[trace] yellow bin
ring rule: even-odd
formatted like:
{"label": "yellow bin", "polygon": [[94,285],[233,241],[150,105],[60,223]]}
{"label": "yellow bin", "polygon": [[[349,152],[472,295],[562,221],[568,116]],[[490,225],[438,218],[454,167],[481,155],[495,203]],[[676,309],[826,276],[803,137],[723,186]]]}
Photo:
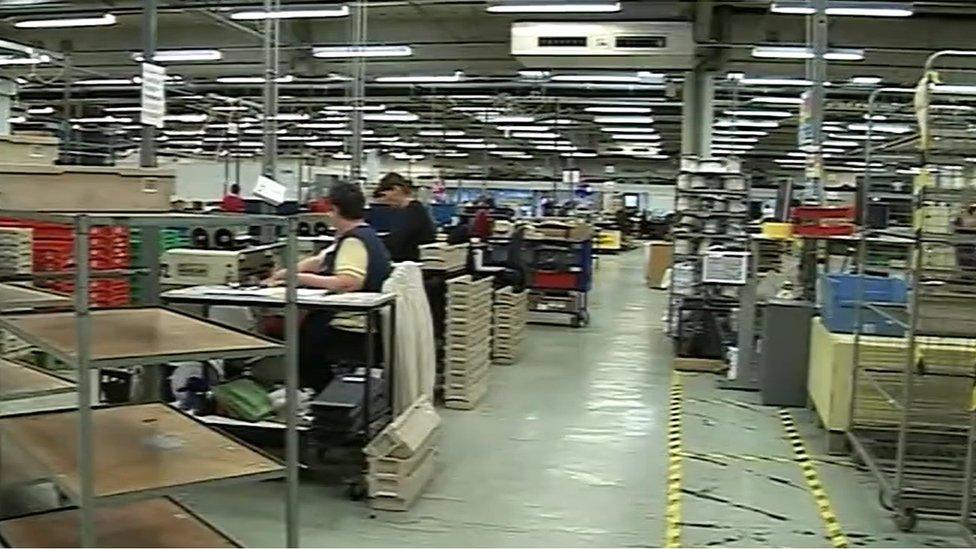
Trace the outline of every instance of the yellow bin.
{"label": "yellow bin", "polygon": [[791,223],[771,222],[767,222],[762,224],[762,232],[763,236],[772,239],[787,240],[792,238],[793,234],[793,226]]}

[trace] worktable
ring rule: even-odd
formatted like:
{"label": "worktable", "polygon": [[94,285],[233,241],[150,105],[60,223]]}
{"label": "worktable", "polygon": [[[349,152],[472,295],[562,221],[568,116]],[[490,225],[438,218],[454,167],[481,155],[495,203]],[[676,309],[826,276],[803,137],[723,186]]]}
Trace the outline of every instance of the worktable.
{"label": "worktable", "polygon": [[[240,546],[198,518],[190,509],[169,498],[157,498],[113,506],[103,506],[96,509],[95,516],[97,546],[109,548],[143,547],[152,548],[179,547],[200,548],[223,548]],[[79,546],[78,512],[74,508],[36,514],[0,522],[0,542],[9,547],[40,547],[67,548]]]}
{"label": "worktable", "polygon": [[[107,498],[152,493],[221,481],[270,479],[284,476],[284,467],[275,460],[209,428],[164,404],[148,404],[98,408],[93,410],[93,481],[95,498]],[[9,442],[17,445],[34,458],[37,462],[69,497],[76,499],[79,493],[78,448],[78,415],[76,411],[59,411],[0,418],[0,430]]]}

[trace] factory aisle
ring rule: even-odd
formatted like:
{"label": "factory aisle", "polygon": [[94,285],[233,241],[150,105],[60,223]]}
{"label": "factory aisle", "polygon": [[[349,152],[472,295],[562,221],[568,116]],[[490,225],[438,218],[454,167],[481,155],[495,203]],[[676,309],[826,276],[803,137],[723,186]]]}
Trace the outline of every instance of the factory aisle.
{"label": "factory aisle", "polygon": [[[302,488],[302,543],[306,546],[518,546],[522,547],[619,546],[661,546],[665,540],[671,346],[661,329],[666,294],[643,287],[640,251],[601,259],[591,300],[592,324],[586,328],[530,326],[522,359],[517,365],[493,367],[489,394],[476,411],[440,410],[444,417],[437,477],[417,505],[407,513],[380,513],[346,499],[340,488],[305,482]],[[753,394],[718,391],[711,375],[680,376],[684,397],[676,408],[682,420],[681,478],[671,489],[681,493],[681,515],[672,514],[671,523],[683,546],[766,546],[831,547],[819,509],[793,454],[778,410],[758,406]],[[877,492],[868,475],[858,471],[844,458],[824,457],[820,438],[806,409],[791,411],[837,516],[840,529],[853,546],[960,546],[953,525],[922,522],[918,534],[900,535],[877,504]],[[239,485],[187,494],[185,499],[201,513],[248,546],[274,546],[283,543],[281,483]]]}

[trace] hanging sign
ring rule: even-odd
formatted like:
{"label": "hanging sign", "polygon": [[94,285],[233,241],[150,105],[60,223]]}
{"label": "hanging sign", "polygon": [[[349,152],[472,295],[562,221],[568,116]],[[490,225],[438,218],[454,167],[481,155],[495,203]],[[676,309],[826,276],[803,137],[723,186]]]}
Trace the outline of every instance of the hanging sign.
{"label": "hanging sign", "polygon": [[159,66],[148,63],[142,63],[141,124],[150,125],[159,128],[163,128],[166,109],[165,96],[165,84],[166,72],[164,67]]}

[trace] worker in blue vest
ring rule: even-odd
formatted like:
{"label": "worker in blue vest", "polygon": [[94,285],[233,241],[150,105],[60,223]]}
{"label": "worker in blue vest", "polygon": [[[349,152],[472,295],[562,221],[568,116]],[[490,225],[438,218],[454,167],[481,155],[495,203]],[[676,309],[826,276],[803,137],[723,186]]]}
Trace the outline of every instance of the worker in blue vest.
{"label": "worker in blue vest", "polygon": [[[349,183],[338,183],[331,187],[326,198],[333,227],[336,229],[336,243],[319,254],[302,260],[297,265],[298,286],[324,289],[336,292],[380,292],[392,269],[390,256],[385,246],[373,229],[364,221],[365,197],[359,186]],[[348,319],[337,318],[333,311],[316,311],[309,314],[302,323],[300,334],[300,362],[302,385],[319,390],[325,387],[332,378],[332,371],[328,368],[329,358],[330,334],[335,326]],[[281,285],[287,273],[287,269],[281,269],[265,282],[270,285]]]}

